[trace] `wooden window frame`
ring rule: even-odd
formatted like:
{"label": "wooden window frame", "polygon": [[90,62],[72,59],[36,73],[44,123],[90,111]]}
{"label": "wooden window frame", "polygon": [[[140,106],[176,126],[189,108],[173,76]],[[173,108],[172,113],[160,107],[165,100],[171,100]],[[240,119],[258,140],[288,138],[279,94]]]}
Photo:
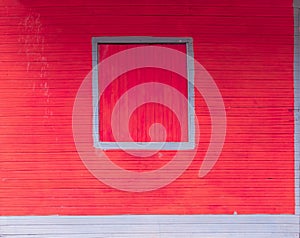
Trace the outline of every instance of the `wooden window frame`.
{"label": "wooden window frame", "polygon": [[[192,38],[184,37],[142,37],[92,37],[92,47],[93,77],[92,81],[93,89],[93,133],[94,147],[103,150],[118,150],[121,148],[127,150],[138,150],[141,148],[144,150],[191,150],[195,148],[194,103],[194,66],[193,55],[194,57]],[[187,94],[188,98],[188,113],[187,117],[188,131],[188,141],[186,142],[111,142],[101,141],[99,133],[99,82],[98,71],[99,57],[98,48],[99,44],[182,44],[186,44],[187,64],[187,84],[188,90]],[[147,146],[143,146],[146,143],[147,143]],[[139,145],[143,145],[140,148]]]}

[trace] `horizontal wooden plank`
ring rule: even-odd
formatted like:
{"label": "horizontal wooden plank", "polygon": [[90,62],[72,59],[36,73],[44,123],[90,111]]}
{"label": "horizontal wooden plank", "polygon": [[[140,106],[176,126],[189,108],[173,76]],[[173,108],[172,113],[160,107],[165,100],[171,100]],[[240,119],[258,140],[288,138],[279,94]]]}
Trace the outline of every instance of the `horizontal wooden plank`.
{"label": "horizontal wooden plank", "polygon": [[[221,183],[220,182],[227,179],[233,182],[232,184],[227,186],[225,181],[222,186],[236,188],[240,189],[241,192],[246,191],[251,192],[252,187],[247,187],[242,185],[243,182],[252,182],[255,189],[261,192],[265,190],[262,185],[260,188],[256,183],[257,179],[261,181],[269,181],[269,187],[271,187],[275,184],[285,191],[293,188],[292,181],[293,174],[286,174],[287,170],[270,170],[264,169],[256,170],[257,167],[260,161],[258,161],[256,166],[252,173],[246,170],[230,169],[219,169],[223,162],[217,162],[218,169],[214,174],[215,178],[213,180],[210,175],[206,178],[207,180],[199,179],[197,176],[201,163],[197,162],[192,163],[191,168],[186,173],[182,180],[178,181],[173,185],[176,187],[180,187],[180,190],[186,190],[185,188],[189,183],[186,184],[186,177],[191,176],[191,178],[200,183],[207,183],[210,185],[204,185],[213,188],[215,182]],[[80,169],[67,170],[66,168],[59,168],[53,171],[47,170],[45,165],[43,170],[41,171],[31,169],[13,170],[7,170],[3,171],[3,183],[7,182],[7,188],[9,187],[13,190],[6,191],[11,195],[14,191],[14,186],[10,186],[9,185],[10,178],[14,181],[18,179],[24,179],[24,183],[31,178],[35,182],[32,188],[38,192],[41,189],[45,189],[46,193],[49,192],[49,188],[45,187],[40,188],[38,185],[40,180],[47,180],[50,182],[56,178],[64,182],[64,177],[69,183],[69,185],[64,187],[60,182],[59,187],[61,189],[67,188],[76,190],[76,182],[78,179],[82,181],[90,181],[83,187],[78,187],[78,189],[89,188],[94,189],[98,187],[99,189],[99,182],[87,169],[79,158],[77,158],[77,163],[82,167]],[[279,173],[282,178],[281,186],[275,179]],[[213,191],[222,192],[223,187],[218,187],[209,192],[214,193]],[[93,196],[92,190],[89,190],[85,196]],[[54,185],[50,189],[55,189],[58,185],[53,181]],[[240,180],[240,183],[234,182],[236,180]],[[15,186],[22,187],[22,185],[20,184]],[[96,190],[93,192],[100,192]],[[3,197],[5,193],[3,190]],[[191,188],[189,185],[188,190]],[[235,160],[236,163],[239,160]],[[30,195],[29,191],[27,195]],[[71,158],[66,158],[67,160]],[[282,183],[286,182],[286,184]]]}
{"label": "horizontal wooden plank", "polygon": [[[199,1],[199,0],[182,1],[178,0],[174,1],[163,0],[165,1],[154,0],[149,4],[147,1],[143,2],[136,0],[129,3],[125,0],[116,0],[113,5],[159,5],[157,6],[166,5],[183,5],[198,6],[196,5],[205,6],[232,6],[231,2],[225,2],[222,0],[215,0],[208,2],[203,0]],[[69,0],[60,1],[56,0],[57,1],[51,1],[50,3],[46,2],[41,2],[37,1],[33,2],[29,1],[24,2],[24,6],[42,6],[46,7],[53,6],[79,6],[79,7],[88,5],[93,7],[95,6],[99,6],[112,5],[112,2],[108,0],[101,1],[100,3],[97,1],[92,1],[87,4],[87,2],[83,0],[77,0],[76,2]],[[246,7],[257,6],[266,7],[275,6],[283,8],[290,8],[293,4],[289,1],[276,0],[272,1],[267,0],[259,1],[257,1],[245,2],[234,1],[236,6],[248,6]],[[12,2],[8,0],[2,0],[2,4],[4,4],[7,6],[18,6],[18,3]]]}
{"label": "horizontal wooden plank", "polygon": [[[44,210],[47,210],[50,215],[60,214],[63,215],[106,215],[114,215],[113,210],[118,210],[122,214],[141,215],[143,214],[143,210],[147,210],[147,214],[152,215],[156,215],[158,214],[167,215],[176,213],[196,215],[198,213],[192,213],[196,209],[207,215],[212,214],[213,209],[218,209],[223,214],[234,214],[235,210],[239,214],[248,215],[246,214],[251,214],[251,211],[256,211],[256,214],[279,214],[286,214],[293,215],[293,210],[288,211],[288,206],[280,205],[275,208],[272,206],[261,206],[263,205],[255,206],[213,206],[213,208],[209,209],[210,206],[190,206],[192,207],[176,206],[170,207],[169,203],[164,206],[152,206],[148,207],[138,206],[133,206],[131,205],[127,207],[123,205],[116,206],[108,208],[104,206],[85,206],[81,207],[67,206],[59,206],[55,207],[47,206],[22,206],[22,205],[11,208],[10,214],[8,207],[6,207],[1,211],[1,215],[3,216],[11,214],[16,216],[21,214],[29,216],[32,214],[38,215],[42,215]],[[162,212],[163,209],[167,209],[169,211],[166,213]],[[101,214],[97,213],[97,211],[102,211]]]}
{"label": "horizontal wooden plank", "polygon": [[[17,170],[15,171],[25,170],[29,171],[34,170],[38,170],[42,171],[46,169],[54,170],[61,169],[66,170],[64,169],[77,170],[84,169],[83,165],[77,163],[77,160],[75,160],[75,163],[69,160],[68,163],[65,161],[56,161],[51,163],[49,162],[45,169],[45,162],[39,162],[38,160],[34,162],[28,161],[30,162],[13,162],[15,163],[7,162],[0,162],[3,172],[9,170]],[[271,161],[258,161],[254,159],[254,160],[250,157],[244,160],[233,159],[231,162],[230,160],[222,163],[222,170],[227,170],[234,169],[238,166],[239,170],[246,170],[250,168],[257,170],[264,170],[269,167]],[[274,163],[270,170],[293,170],[293,163],[286,161],[275,161],[274,159]],[[120,158],[113,158],[115,163],[127,163],[126,169],[133,170],[138,166],[134,163],[135,159],[131,158],[132,159],[128,158],[124,160]],[[159,163],[165,164],[174,157],[167,157],[163,160],[158,160],[154,162]],[[144,166],[146,170],[147,163],[144,161]],[[140,160],[140,165],[143,164]],[[133,163],[129,163],[132,161]]]}
{"label": "horizontal wooden plank", "polygon": [[[240,16],[247,17],[247,16],[252,17],[260,16],[269,17],[290,17],[289,11],[282,11],[282,7],[274,5],[266,7],[267,6],[249,6],[245,7],[236,5],[234,6],[221,6],[215,5],[208,6],[200,5],[188,5],[183,2],[171,4],[162,4],[156,5],[149,3],[145,6],[140,2],[134,5],[114,4],[98,6],[76,6],[72,5],[66,6],[41,6],[31,5],[33,11],[37,12],[43,16],[59,16],[66,15],[70,17],[79,16],[109,15],[113,15],[118,10],[122,9],[119,14],[124,16],[133,15],[148,16],[146,15],[158,16],[162,15],[166,16],[170,15],[183,16],[189,15],[190,16],[200,15],[209,16],[227,16],[236,17]],[[16,6],[8,6],[0,10],[1,16],[8,18],[16,17],[25,14],[25,11]]]}
{"label": "horizontal wooden plank", "polygon": [[[1,199],[9,199],[21,201],[20,198],[33,198],[31,200],[35,198],[40,198],[46,195],[47,190],[39,190],[39,188],[47,187],[48,190],[56,193],[55,199],[60,201],[73,200],[72,198],[66,197],[67,191],[62,191],[68,188],[77,191],[76,196],[93,200],[95,195],[97,194],[102,198],[114,197],[116,201],[119,198],[114,196],[113,191],[111,191],[98,184],[95,178],[75,177],[64,177],[65,184],[61,186],[61,180],[63,176],[58,177],[49,177],[48,179],[44,178],[31,179],[26,177],[19,177],[3,178],[5,181],[1,189]],[[233,196],[232,192],[237,192],[239,191],[246,196],[243,200],[252,199],[256,197],[273,197],[289,189],[283,186],[286,183],[293,185],[293,178],[271,179],[264,179],[254,178],[248,181],[241,178],[226,178],[227,183],[223,185],[224,193],[229,193],[223,197],[227,197]],[[222,184],[224,178],[203,180],[201,181],[195,177],[195,180],[189,179],[182,179],[180,183],[175,184],[171,187],[176,187],[178,191],[176,198],[183,198],[188,191],[196,185],[201,185],[203,190],[203,194],[195,195],[195,199],[200,198],[204,198],[209,200],[209,197],[219,197],[222,191],[221,189],[213,189],[215,183],[218,184]],[[80,195],[80,190],[87,189],[99,189],[99,192],[95,192],[92,196],[86,194]],[[15,188],[21,191],[15,194],[15,198],[11,198],[11,197]],[[159,198],[161,195],[153,193],[150,197]],[[266,194],[262,191],[265,189],[271,189],[270,193]],[[33,194],[22,192],[23,190],[29,189]],[[181,183],[185,183],[187,187],[183,189],[180,185]],[[256,191],[257,195],[249,194],[249,191]],[[241,184],[247,187],[252,186],[249,190],[243,188]],[[206,194],[204,191],[206,189],[212,190]],[[278,187],[279,192],[273,189]],[[57,174],[58,172],[54,170],[53,174]],[[75,175],[78,172],[74,170]],[[90,201],[94,203],[98,201]]]}
{"label": "horizontal wooden plank", "polygon": [[[78,12],[74,18],[72,12],[75,9],[71,7],[65,8],[52,8],[54,12],[50,12],[47,7],[47,12],[43,11],[35,14],[29,15],[24,12],[17,17],[13,17],[14,13],[8,15],[4,17],[0,17],[0,26],[15,26],[21,28],[25,26],[25,20],[27,16],[27,21],[38,19],[38,22],[31,22],[44,27],[61,25],[65,26],[71,24],[78,26],[84,26],[84,23],[90,22],[92,25],[107,23],[120,20],[117,18],[121,17],[126,21],[132,18],[139,17],[141,21],[155,22],[158,20],[164,20],[176,22],[180,18],[183,22],[188,20],[197,22],[197,24],[205,26],[239,26],[252,27],[250,26],[262,27],[258,22],[265,22],[264,25],[273,28],[287,26],[291,19],[291,15],[279,8],[273,8],[270,12],[266,9],[253,8],[248,10],[253,11],[251,15],[240,15],[245,12],[247,14],[246,9],[240,8],[241,12],[233,12],[233,7],[221,8],[210,8],[192,7],[194,8],[175,6],[167,7],[152,6],[156,10],[151,12],[151,6],[143,7],[137,6],[124,8],[123,12],[119,6],[111,7],[111,8],[106,7],[96,8],[76,8],[81,10],[80,15]],[[267,15],[273,12],[277,11],[278,15],[274,16],[257,16],[256,14],[262,11]],[[120,11],[120,14],[116,17],[114,12],[110,10]],[[205,13],[205,10],[210,10],[211,14]],[[92,11],[91,15],[83,10]],[[185,14],[184,11],[189,11],[189,14]],[[23,19],[19,16],[23,14]],[[281,14],[287,14],[282,17]],[[63,14],[59,14],[62,10]]]}

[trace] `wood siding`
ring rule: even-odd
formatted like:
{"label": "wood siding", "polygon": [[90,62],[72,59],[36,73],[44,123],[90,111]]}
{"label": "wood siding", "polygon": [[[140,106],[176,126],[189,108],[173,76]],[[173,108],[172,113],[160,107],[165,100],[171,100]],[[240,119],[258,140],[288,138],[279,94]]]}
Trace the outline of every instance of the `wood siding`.
{"label": "wood siding", "polygon": [[[0,237],[77,237],[100,237],[174,237],[185,234],[189,237],[236,237],[275,237],[298,237],[299,229],[296,201],[295,176],[295,153],[294,80],[294,21],[293,4],[291,0],[261,0],[247,1],[225,0],[192,0],[112,1],[56,0],[52,1],[0,0],[0,214]],[[83,80],[92,69],[92,38],[103,36],[193,37],[194,58],[209,72],[219,89],[225,105],[227,124],[226,140],[221,155],[212,170],[203,178],[198,178],[198,172],[210,142],[212,127],[208,108],[201,94],[195,89],[195,111],[200,125],[200,140],[195,158],[186,171],[175,181],[158,190],[139,193],[120,191],[101,182],[88,171],[78,153],[74,141],[72,129],[72,115],[75,98]],[[126,169],[142,172],[160,168],[173,158],[175,151],[163,151],[146,160],[122,152],[108,151],[107,154],[113,162]],[[233,215],[241,216],[242,221],[236,221]],[[179,136],[175,134],[170,140],[178,140]],[[52,219],[53,215],[59,215],[58,220]],[[27,216],[40,216],[29,220]],[[143,133],[144,140],[150,140]],[[111,85],[118,88],[121,84]]]}

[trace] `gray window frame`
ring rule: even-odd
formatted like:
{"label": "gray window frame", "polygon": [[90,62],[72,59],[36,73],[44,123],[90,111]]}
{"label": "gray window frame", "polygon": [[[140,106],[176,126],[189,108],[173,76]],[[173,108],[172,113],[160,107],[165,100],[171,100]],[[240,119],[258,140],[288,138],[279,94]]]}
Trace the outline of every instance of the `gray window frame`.
{"label": "gray window frame", "polygon": [[[166,150],[164,151],[173,150],[190,150],[195,148],[195,136],[194,113],[194,63],[193,59],[194,55],[193,48],[193,42],[192,38],[186,37],[147,37],[142,36],[138,37],[92,37],[92,61],[93,71],[92,75],[93,77],[92,81],[93,89],[93,133],[94,147],[103,150],[118,150],[121,148],[127,150],[138,150],[142,147],[137,146],[147,143],[146,147],[142,146],[143,150]],[[140,142],[136,143],[130,142],[108,142],[100,140],[99,129],[99,105],[98,101],[99,97],[99,84],[101,81],[98,76],[98,67],[99,59],[98,48],[99,44],[169,44],[186,44],[187,60],[188,101],[189,104],[188,109],[188,142]]]}

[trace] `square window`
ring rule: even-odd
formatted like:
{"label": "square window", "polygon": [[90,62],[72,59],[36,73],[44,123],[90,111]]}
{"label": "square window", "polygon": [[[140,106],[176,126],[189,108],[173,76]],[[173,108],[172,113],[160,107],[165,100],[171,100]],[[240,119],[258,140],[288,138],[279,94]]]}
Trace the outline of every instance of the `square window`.
{"label": "square window", "polygon": [[[92,55],[93,59],[93,129],[94,147],[106,150],[117,150],[121,148],[127,150],[186,150],[194,148],[194,77],[194,70],[192,38],[164,37],[94,37],[92,41],[93,47]],[[185,55],[184,60],[179,61],[171,55],[175,53]],[[171,54],[160,54],[161,49],[170,49]],[[141,56],[149,63],[144,65],[140,57],[141,52],[148,52]],[[156,65],[158,56],[161,65]],[[182,97],[186,100],[178,100]],[[169,64],[170,68],[164,67]]]}

